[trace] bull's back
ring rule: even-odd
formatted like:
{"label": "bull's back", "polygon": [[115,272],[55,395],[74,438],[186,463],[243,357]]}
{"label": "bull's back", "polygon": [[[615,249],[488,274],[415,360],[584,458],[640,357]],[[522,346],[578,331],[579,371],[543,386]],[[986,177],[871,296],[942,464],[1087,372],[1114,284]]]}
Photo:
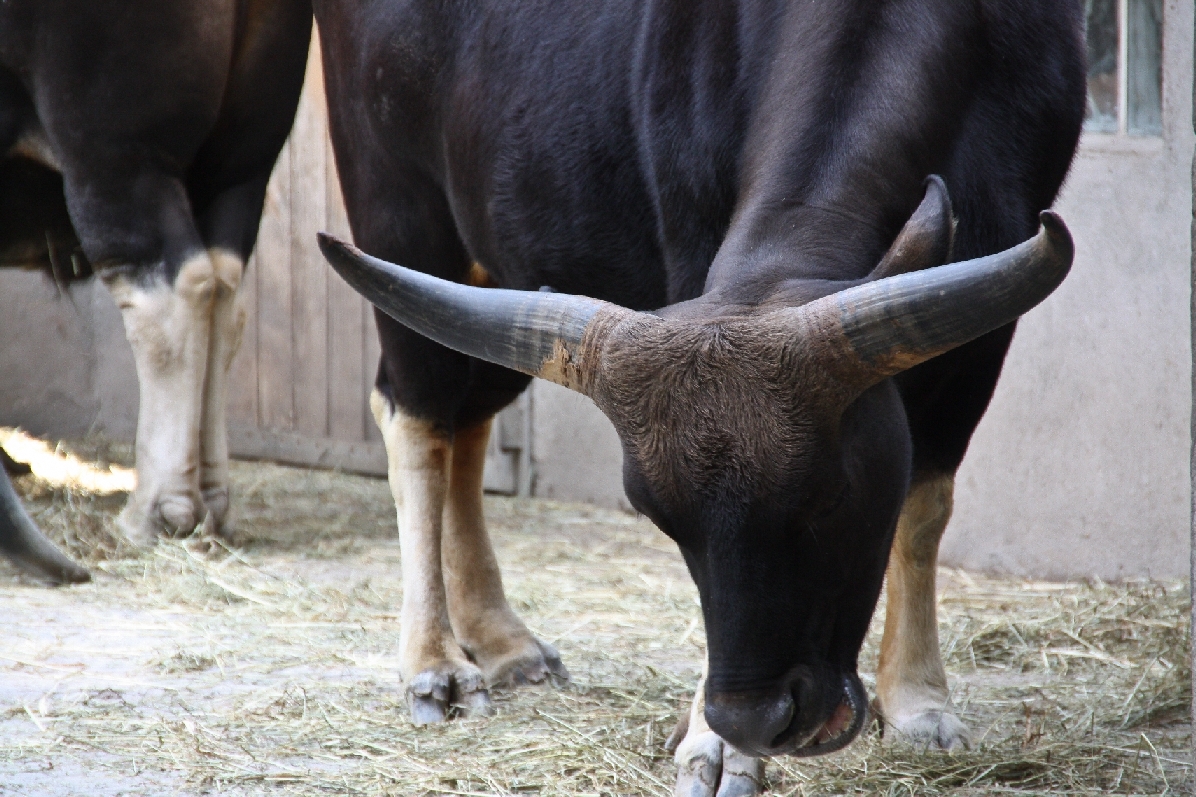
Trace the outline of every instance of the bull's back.
{"label": "bull's back", "polygon": [[[357,154],[340,163],[351,217],[405,212],[387,196],[410,186],[436,186],[470,257],[482,263],[504,286],[533,289],[542,286],[604,298],[634,308],[656,307],[697,294],[739,202],[739,174],[762,86],[768,81],[781,18],[797,7],[783,0],[534,0],[524,3],[317,0],[337,151]],[[1052,121],[1049,112],[1030,119],[997,103],[989,105],[980,124],[922,160],[935,163],[962,194],[997,177],[1032,221],[1032,207],[1050,203],[1070,159],[1069,130],[1071,107]],[[956,97],[1000,93],[1002,80],[1043,97],[1042,84],[1053,79],[1060,59],[1035,60],[1059,47],[1074,14],[1075,0],[995,0],[969,13],[966,35],[996,54],[982,70],[946,63],[937,67],[978,82]],[[1033,152],[1015,176],[1007,153],[967,137],[977,130],[986,137],[1031,143]],[[1043,22],[1010,71],[1007,36],[1026,36],[1027,20]],[[900,205],[904,220],[906,199],[920,197],[922,173],[897,196],[879,199],[876,205]],[[1001,202],[979,205],[960,199],[965,212],[1002,213]],[[974,243],[980,255],[1010,245],[995,238]],[[934,4],[911,0],[919,14],[934,14]],[[959,118],[970,111],[965,102],[947,114]],[[976,229],[993,229],[989,219],[977,217]],[[833,175],[842,163],[811,171]],[[842,11],[856,5],[845,0],[832,8]]]}

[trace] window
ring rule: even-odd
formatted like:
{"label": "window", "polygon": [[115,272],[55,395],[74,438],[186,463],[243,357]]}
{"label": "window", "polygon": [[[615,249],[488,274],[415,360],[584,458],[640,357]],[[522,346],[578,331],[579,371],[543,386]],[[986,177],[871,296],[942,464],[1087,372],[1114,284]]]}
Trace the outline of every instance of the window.
{"label": "window", "polygon": [[1160,136],[1162,131],[1161,97],[1162,77],[1162,0],[1085,0],[1087,33],[1088,75],[1088,99],[1084,128],[1086,132],[1117,133],[1143,136]]}

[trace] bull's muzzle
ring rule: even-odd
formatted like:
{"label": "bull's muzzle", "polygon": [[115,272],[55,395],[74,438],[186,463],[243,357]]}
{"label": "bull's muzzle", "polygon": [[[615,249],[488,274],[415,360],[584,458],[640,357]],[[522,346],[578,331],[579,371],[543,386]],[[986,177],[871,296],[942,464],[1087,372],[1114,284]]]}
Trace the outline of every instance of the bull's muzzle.
{"label": "bull's muzzle", "polygon": [[719,736],[742,752],[755,756],[792,755],[806,757],[834,752],[849,744],[859,733],[867,718],[867,694],[855,673],[838,676],[838,683],[825,677],[819,678],[800,670],[792,673],[774,690],[763,691],[707,693],[705,713],[708,724]]}

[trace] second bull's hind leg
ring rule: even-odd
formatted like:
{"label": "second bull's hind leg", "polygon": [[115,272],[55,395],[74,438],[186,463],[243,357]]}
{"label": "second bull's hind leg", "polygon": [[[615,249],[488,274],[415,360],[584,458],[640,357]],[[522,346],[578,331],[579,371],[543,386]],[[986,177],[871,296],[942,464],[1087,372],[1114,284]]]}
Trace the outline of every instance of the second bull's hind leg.
{"label": "second bull's hind leg", "polygon": [[200,486],[203,502],[216,533],[224,534],[228,531],[229,507],[229,455],[226,411],[230,368],[241,342],[247,314],[240,289],[245,263],[239,254],[223,249],[212,249],[210,255],[214,271],[214,290],[211,315],[210,344],[203,392],[200,437],[201,461]]}
{"label": "second bull's hind leg", "polygon": [[552,674],[566,679],[568,675],[555,648],[536,639],[511,608],[505,596],[500,571],[484,522],[482,498],[484,461],[491,423],[487,421],[455,432],[450,461],[450,475],[446,499],[441,554],[451,624],[456,640],[481,668],[490,686],[539,683]]}
{"label": "second bull's hind leg", "polygon": [[138,483],[118,521],[128,537],[139,544],[150,544],[158,532],[190,533],[207,514],[200,492],[200,427],[202,419],[202,399],[208,364],[212,309],[217,275],[207,252],[200,251],[185,259],[172,284],[160,275],[139,279],[120,273],[104,279],[121,310],[125,331],[133,352],[138,376],[140,403],[136,447]]}
{"label": "second bull's hind leg", "polygon": [[952,475],[940,475],[930,478],[915,479],[900,515],[887,572],[887,606],[877,679],[878,703],[886,727],[915,744],[951,749],[969,745],[968,729],[951,713],[946,673],[941,660],[937,630],[936,601],[936,574],[939,543],[951,514],[954,482]]}

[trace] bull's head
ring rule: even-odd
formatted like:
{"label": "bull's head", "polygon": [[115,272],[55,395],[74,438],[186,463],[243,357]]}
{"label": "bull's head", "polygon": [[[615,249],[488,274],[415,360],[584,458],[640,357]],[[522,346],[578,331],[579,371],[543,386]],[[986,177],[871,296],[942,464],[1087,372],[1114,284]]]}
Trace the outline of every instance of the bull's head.
{"label": "bull's head", "polygon": [[1049,294],[1067,274],[1072,258],[1071,239],[1059,217],[1046,212],[1038,236],[1003,253],[947,266],[952,217],[942,182],[934,179],[922,204],[870,278],[812,291],[810,296],[704,316],[687,308],[641,313],[582,296],[464,287],[376,259],[322,235],[324,255],[350,284],[396,320],[452,349],[565,385],[590,397],[614,424],[624,447],[624,485],[631,503],[678,543],[700,592],[708,639],[707,721],[718,734],[747,753],[812,755],[838,749],[853,739],[864,722],[866,699],[856,671],[858,654],[881,586],[890,542],[910,476],[910,442],[901,400],[888,377],[1015,320]]}

